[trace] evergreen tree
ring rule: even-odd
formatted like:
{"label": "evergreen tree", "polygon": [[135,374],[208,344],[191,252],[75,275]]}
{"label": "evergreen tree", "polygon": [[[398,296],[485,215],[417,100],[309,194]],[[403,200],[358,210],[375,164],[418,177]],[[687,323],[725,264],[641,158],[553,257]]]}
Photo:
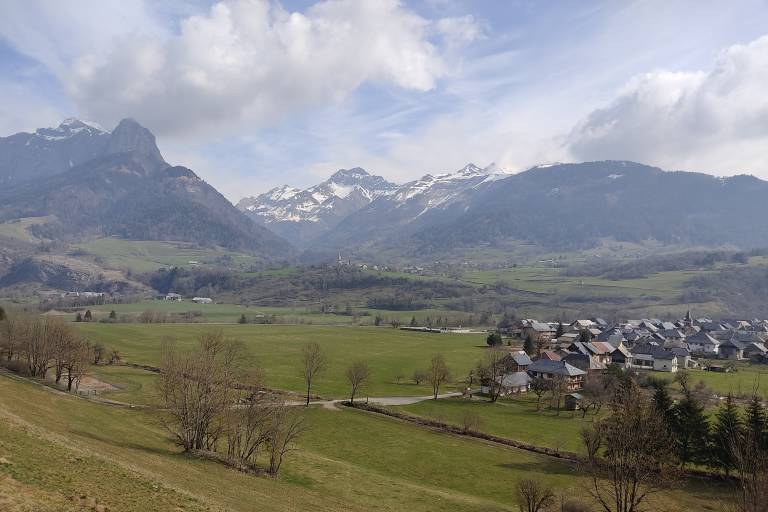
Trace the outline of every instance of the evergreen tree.
{"label": "evergreen tree", "polygon": [[417,322],[415,316],[412,316],[412,318],[410,322],[410,326],[412,327],[416,327],[417,326]]}
{"label": "evergreen tree", "polygon": [[579,341],[583,343],[590,343],[592,340],[592,336],[590,332],[586,329],[581,329],[579,337]]}
{"label": "evergreen tree", "polygon": [[238,323],[241,324],[245,324],[247,323],[247,319],[245,315],[246,314],[241,314],[240,318],[238,319]]}
{"label": "evergreen tree", "polygon": [[2,321],[6,319],[6,313],[4,309],[0,305],[0,321]]}
{"label": "evergreen tree", "polygon": [[689,463],[706,463],[708,458],[709,423],[704,413],[704,408],[698,400],[690,393],[686,393],[683,399],[674,406],[674,432],[677,445],[678,456],[682,465]]}
{"label": "evergreen tree", "polygon": [[115,310],[111,310],[109,315],[109,319],[111,320],[115,320],[117,317]]}
{"label": "evergreen tree", "polygon": [[655,386],[655,391],[653,397],[654,406],[664,419],[670,431],[673,428],[675,423],[674,418],[674,403],[670,395],[665,382],[658,382]]}
{"label": "evergreen tree", "polygon": [[530,356],[533,356],[537,350],[532,336],[529,335],[525,337],[523,348],[526,353]]}
{"label": "evergreen tree", "polygon": [[739,442],[743,434],[743,428],[742,419],[739,410],[734,403],[732,395],[728,394],[725,402],[718,410],[713,428],[712,441],[712,454],[711,452],[713,466],[718,467],[724,471],[728,476],[735,467],[736,461],[733,453],[734,443]]}
{"label": "evergreen tree", "polygon": [[559,322],[557,328],[555,337],[558,338],[560,338],[564,333],[564,327],[562,323],[563,322]]}
{"label": "evergreen tree", "polygon": [[746,413],[745,430],[748,437],[754,445],[755,450],[762,450],[766,448],[766,440],[768,436],[766,436],[766,430],[768,426],[768,421],[762,403],[761,399],[758,395],[754,395],[751,399],[748,407]]}
{"label": "evergreen tree", "polygon": [[490,333],[487,337],[486,342],[488,346],[498,346],[502,344],[502,339],[501,334],[493,332],[495,333]]}
{"label": "evergreen tree", "polygon": [[84,321],[89,322],[92,320],[92,314],[90,310],[88,308],[88,311],[87,309],[83,318]]}
{"label": "evergreen tree", "polygon": [[78,312],[76,315],[75,323],[76,322],[81,322],[83,321],[83,317],[82,317],[81,313]]}

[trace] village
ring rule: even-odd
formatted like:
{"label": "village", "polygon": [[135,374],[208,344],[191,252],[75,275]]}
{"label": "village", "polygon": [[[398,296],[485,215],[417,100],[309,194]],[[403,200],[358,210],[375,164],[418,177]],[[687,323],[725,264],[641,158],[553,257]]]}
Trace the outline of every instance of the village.
{"label": "village", "polygon": [[518,320],[488,336],[488,345],[503,345],[503,337],[507,337],[506,348],[511,352],[504,358],[502,374],[494,377],[495,383],[484,377],[481,391],[488,394],[494,390],[503,396],[529,392],[540,382],[552,384],[556,379],[567,393],[565,405],[567,409],[577,409],[581,398],[579,393],[590,381],[600,377],[612,368],[627,370],[675,373],[683,370],[698,369],[714,372],[731,372],[736,361],[747,361],[757,364],[768,363],[768,350],[765,345],[768,335],[768,320],[713,321],[709,318],[693,318],[690,310],[682,319],[675,321],[663,321],[659,319],[628,320],[611,326],[601,318],[577,320],[567,324],[526,319]]}

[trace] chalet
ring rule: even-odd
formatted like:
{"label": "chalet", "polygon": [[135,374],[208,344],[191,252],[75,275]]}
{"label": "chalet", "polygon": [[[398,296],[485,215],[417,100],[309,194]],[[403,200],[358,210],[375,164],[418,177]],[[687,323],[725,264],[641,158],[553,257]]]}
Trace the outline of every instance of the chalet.
{"label": "chalet", "polygon": [[616,348],[611,354],[611,364],[615,364],[621,366],[625,368],[632,368],[633,355],[623,344],[619,344]]}
{"label": "chalet", "polygon": [[763,357],[768,355],[768,350],[763,343],[751,342],[744,348],[743,355],[745,358],[754,359],[757,357]]}
{"label": "chalet", "polygon": [[632,355],[632,368],[669,372],[676,372],[678,368],[676,355],[670,351],[665,350],[658,346],[646,343],[635,346],[631,351]]}
{"label": "chalet", "polygon": [[702,331],[687,338],[686,341],[691,352],[695,354],[707,355],[712,356],[717,354],[719,350],[720,342],[709,334],[706,332]]}
{"label": "chalet", "polygon": [[502,364],[506,371],[511,373],[518,372],[525,372],[531,364],[533,362],[525,351],[517,351],[511,353],[504,357]]}
{"label": "chalet", "polygon": [[[497,382],[500,387],[499,394],[502,396],[524,393],[529,390],[531,378],[527,372],[523,371],[517,371],[504,374],[496,379]],[[488,384],[481,386],[481,392],[487,394],[491,391]]]}
{"label": "chalet", "polygon": [[595,358],[588,355],[577,353],[573,353],[564,357],[562,361],[563,361],[585,372],[586,372],[586,379],[588,380],[603,373],[608,367]]}
{"label": "chalet", "polygon": [[169,301],[175,301],[179,302],[183,300],[182,296],[180,294],[174,293],[169,293],[165,295],[164,300]]}
{"label": "chalet", "polygon": [[734,337],[720,344],[719,349],[719,354],[722,359],[732,359],[739,360],[744,359],[744,351],[747,347],[746,343],[739,341]]}
{"label": "chalet", "polygon": [[677,367],[679,368],[686,369],[695,366],[695,364],[691,357],[691,352],[687,347],[683,346],[674,346],[666,349],[673,354],[674,354],[677,360]]}
{"label": "chalet", "polygon": [[555,332],[549,324],[535,321],[532,321],[521,329],[521,335],[523,338],[530,337],[536,341],[540,341],[547,342],[551,340],[555,333]]}
{"label": "chalet", "polygon": [[534,378],[542,378],[546,380],[550,380],[556,376],[561,376],[566,378],[566,389],[571,392],[580,390],[584,384],[586,372],[575,367],[564,361],[553,361],[540,359],[535,361],[529,366],[528,373]]}

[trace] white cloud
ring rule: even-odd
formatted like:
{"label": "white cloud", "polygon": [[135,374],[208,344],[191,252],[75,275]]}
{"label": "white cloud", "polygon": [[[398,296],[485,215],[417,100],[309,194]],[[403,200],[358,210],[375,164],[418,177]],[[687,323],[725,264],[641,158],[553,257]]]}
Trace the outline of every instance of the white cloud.
{"label": "white cloud", "polygon": [[145,33],[128,33],[112,39],[107,51],[85,52],[76,60],[71,72],[61,77],[85,115],[110,125],[128,113],[162,135],[177,135],[193,132],[207,132],[234,124],[247,123],[254,127],[277,123],[287,114],[307,107],[328,105],[341,101],[364,82],[377,81],[416,91],[429,91],[446,70],[438,51],[428,38],[429,22],[403,7],[395,0],[326,0],[311,7],[304,13],[286,11],[268,0],[228,0],[213,5],[207,14],[191,16],[182,21],[179,34],[167,38]]}
{"label": "white cloud", "polygon": [[631,159],[671,168],[712,171],[724,174],[751,172],[768,176],[768,156],[764,150],[768,145],[768,96],[764,93],[768,80],[768,35],[745,45],[733,45],[721,53],[710,72],[680,72],[658,71],[635,77],[624,86],[610,104],[594,111],[574,128],[566,143],[575,158],[583,160],[600,159]]}

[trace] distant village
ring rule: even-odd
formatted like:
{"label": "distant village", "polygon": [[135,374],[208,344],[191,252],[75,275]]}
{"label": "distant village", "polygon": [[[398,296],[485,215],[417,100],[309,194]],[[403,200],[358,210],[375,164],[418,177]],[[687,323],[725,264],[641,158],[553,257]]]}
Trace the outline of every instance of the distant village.
{"label": "distant village", "polygon": [[483,388],[486,393],[492,385],[500,387],[503,395],[529,392],[535,378],[546,381],[561,380],[572,401],[580,400],[578,393],[592,378],[608,371],[611,365],[626,369],[675,373],[684,369],[699,368],[710,371],[727,372],[731,370],[732,362],[746,360],[757,363],[768,363],[768,350],[765,345],[768,335],[768,320],[720,322],[707,318],[693,318],[690,311],[679,321],[664,321],[657,319],[628,320],[611,326],[601,318],[574,321],[570,324],[543,322],[532,319],[518,320],[499,330],[501,334],[523,340],[524,350],[513,349],[504,362],[504,373],[496,378],[496,382],[483,382]]}

